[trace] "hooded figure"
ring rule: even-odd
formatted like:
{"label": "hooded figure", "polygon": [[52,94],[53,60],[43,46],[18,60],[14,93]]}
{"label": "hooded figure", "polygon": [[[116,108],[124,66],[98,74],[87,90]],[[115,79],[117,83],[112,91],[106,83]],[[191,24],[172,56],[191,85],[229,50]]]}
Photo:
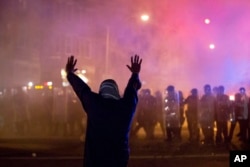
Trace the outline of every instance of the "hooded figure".
{"label": "hooded figure", "polygon": [[99,94],[105,98],[109,98],[118,100],[120,99],[119,90],[116,82],[112,79],[109,79],[105,80],[101,83],[99,91]]}
{"label": "hooded figure", "polygon": [[141,61],[137,55],[131,58],[131,67],[127,65],[132,74],[126,87],[124,92],[124,96],[120,97],[117,84],[114,80],[110,79],[105,80],[101,83],[99,93],[93,92],[87,84],[81,80],[78,76],[74,74],[76,61],[73,56],[70,57],[66,66],[67,78],[81,102],[84,109],[87,115],[87,128],[85,138],[84,163],[84,167],[126,167],[129,159],[129,149],[128,140],[132,119],[134,115],[138,101],[137,92],[141,85],[139,78],[139,74]]}

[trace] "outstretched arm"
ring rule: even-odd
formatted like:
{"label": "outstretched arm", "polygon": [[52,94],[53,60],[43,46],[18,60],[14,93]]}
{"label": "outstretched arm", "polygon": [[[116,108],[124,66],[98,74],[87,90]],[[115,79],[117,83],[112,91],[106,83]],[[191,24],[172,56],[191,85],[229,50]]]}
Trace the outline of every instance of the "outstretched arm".
{"label": "outstretched arm", "polygon": [[67,78],[69,82],[73,88],[75,92],[79,98],[79,99],[84,101],[85,98],[91,90],[90,89],[88,85],[75,74],[73,73],[78,70],[75,68],[76,62],[77,64],[77,59],[74,58],[74,56],[69,56],[68,59],[65,70],[66,70],[67,76]]}
{"label": "outstretched arm", "polygon": [[139,77],[139,75],[141,68],[142,59],[137,55],[131,57],[131,66],[127,65],[128,69],[132,72],[132,74],[131,78],[130,78],[124,93],[124,98],[132,102],[133,103],[137,103],[138,99],[137,95],[137,91],[141,88],[141,83]]}
{"label": "outstretched arm", "polygon": [[142,59],[140,59],[138,55],[133,56],[135,57],[132,56],[131,59],[131,66],[127,65],[128,69],[133,73],[139,74],[141,67]]}
{"label": "outstretched arm", "polygon": [[141,83],[139,79],[139,75],[141,68],[142,59],[139,59],[141,58],[137,55],[133,56],[131,58],[131,63],[130,67],[129,65],[127,65],[128,69],[132,72],[132,75],[129,81],[128,86],[133,86],[136,90],[140,89],[141,85]]}

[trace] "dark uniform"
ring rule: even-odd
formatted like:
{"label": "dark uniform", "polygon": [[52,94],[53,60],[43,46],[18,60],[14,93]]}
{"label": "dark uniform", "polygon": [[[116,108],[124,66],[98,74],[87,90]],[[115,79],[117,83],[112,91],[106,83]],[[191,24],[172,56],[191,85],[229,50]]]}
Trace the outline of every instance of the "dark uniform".
{"label": "dark uniform", "polygon": [[144,102],[145,89],[142,89],[139,94],[138,97],[138,104],[137,104],[135,116],[134,116],[131,129],[130,135],[132,138],[136,137],[137,134],[140,129],[143,128],[145,130],[146,123],[145,118],[146,117],[144,112],[143,109],[143,104],[144,106],[143,100]]}
{"label": "dark uniform", "polygon": [[163,115],[164,115],[163,112],[163,100],[162,93],[160,91],[156,91],[155,93],[156,103],[155,109],[156,113],[156,121],[159,123],[163,136],[165,136],[164,122]]}
{"label": "dark uniform", "polygon": [[204,142],[210,144],[214,143],[213,142],[214,136],[214,132],[213,127],[214,129],[215,113],[215,106],[216,108],[215,98],[212,94],[210,85],[206,85],[205,84],[204,89],[205,94],[201,97],[200,101],[199,120],[204,137]]}
{"label": "dark uniform", "polygon": [[216,112],[215,116],[217,129],[216,136],[216,143],[221,143],[223,140],[224,138],[224,142],[228,142],[228,129],[227,125],[229,117],[230,111],[230,103],[229,96],[224,94],[224,88],[223,86],[219,86],[218,89],[218,93],[216,99]]}
{"label": "dark uniform", "polygon": [[237,122],[239,123],[239,120],[242,108],[241,101],[241,95],[240,93],[236,93],[234,97],[234,101],[231,103],[230,112],[230,127],[229,132],[228,141],[231,142]]}
{"label": "dark uniform", "polygon": [[180,116],[179,115],[180,119],[180,123],[179,134],[180,132],[179,136],[181,136],[181,133],[182,127],[185,121],[184,110],[185,101],[182,91],[178,91],[179,106],[180,106],[179,110]]}
{"label": "dark uniform", "polygon": [[29,116],[28,105],[28,101],[29,99],[27,94],[23,91],[21,87],[17,89],[16,92],[13,97],[13,101],[14,113],[15,127],[18,134],[21,135],[27,134],[29,130]]}
{"label": "dark uniform", "polygon": [[165,101],[164,106],[164,111],[165,125],[167,138],[166,140],[171,142],[174,136],[177,140],[180,140],[180,106],[179,102],[178,95],[175,91],[174,86],[168,86],[167,89],[167,95],[165,99],[163,100]]}
{"label": "dark uniform", "polygon": [[145,128],[146,134],[148,139],[153,139],[154,137],[154,129],[157,122],[156,117],[157,116],[155,110],[156,105],[156,101],[155,97],[151,95],[151,93],[149,89],[146,89],[144,93],[143,99],[142,103],[143,103],[142,107],[142,111],[144,114]]}
{"label": "dark uniform", "polygon": [[143,128],[146,134],[146,138],[149,139],[153,139],[154,137],[154,128],[157,122],[157,116],[155,110],[156,105],[156,101],[155,97],[151,95],[151,93],[149,89],[143,89],[140,94],[138,103],[136,116],[135,118],[136,124],[131,133],[132,136],[134,137],[141,128]]}
{"label": "dark uniform", "polygon": [[79,100],[76,95],[72,92],[68,92],[68,96],[67,101],[68,102],[67,109],[67,121],[69,125],[69,135],[83,135],[81,134],[85,133],[85,129],[82,122],[84,122],[83,121],[85,114],[82,110],[81,104]]}
{"label": "dark uniform", "polygon": [[189,133],[189,140],[192,141],[198,141],[199,139],[199,135],[198,118],[198,104],[199,106],[198,90],[196,89],[192,89],[191,91],[191,95],[186,98],[185,103],[187,106],[186,114],[187,120],[188,129]]}
{"label": "dark uniform", "polygon": [[246,95],[245,88],[241,87],[243,88],[240,88],[241,100],[241,108],[240,112],[238,116],[239,126],[240,124],[240,130],[239,139],[244,142],[246,142],[248,137],[247,136],[248,131],[249,127],[249,122],[250,108],[249,97]]}

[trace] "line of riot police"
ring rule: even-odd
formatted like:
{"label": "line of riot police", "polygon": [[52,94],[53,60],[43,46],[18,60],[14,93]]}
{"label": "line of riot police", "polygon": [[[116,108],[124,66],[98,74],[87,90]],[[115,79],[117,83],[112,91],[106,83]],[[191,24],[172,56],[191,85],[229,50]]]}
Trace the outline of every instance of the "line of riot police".
{"label": "line of riot police", "polygon": [[71,90],[66,87],[54,87],[49,89],[44,86],[34,89],[36,88],[29,89],[21,87],[14,88],[1,90],[0,101],[0,137],[10,137],[25,136],[29,137],[36,136],[40,137],[57,136],[80,136],[84,134],[86,119],[85,113],[83,111],[80,103],[75,94]]}
{"label": "line of riot police", "polygon": [[[160,91],[156,91],[153,96],[150,89],[142,89],[139,94],[139,101],[136,114],[131,131],[131,137],[135,137],[139,130],[143,128],[148,139],[153,139],[155,136],[155,126],[158,124],[163,135],[166,141],[180,141],[182,138],[181,133],[184,121],[186,119],[190,142],[202,142],[210,144],[215,143],[226,143],[231,141],[235,133],[237,123],[240,129],[239,133],[235,135],[241,142],[249,142],[250,136],[250,107],[249,98],[246,94],[246,90],[243,87],[235,94],[233,102],[229,100],[229,96],[224,93],[224,86],[219,86],[215,88],[212,93],[211,85],[204,85],[204,94],[200,97],[197,89],[193,88],[187,98],[184,98],[181,91],[177,91],[173,85],[169,85],[165,91],[165,98]],[[84,134],[86,119],[85,113],[82,111],[81,104],[71,90],[63,87],[56,87],[52,89],[36,89],[24,90],[20,88],[12,89],[8,89],[1,91],[0,98],[0,137],[9,136],[62,136],[67,135]]]}
{"label": "line of riot police", "polygon": [[161,92],[158,91],[152,96],[150,89],[141,89],[139,96],[139,102],[131,133],[131,137],[135,137],[139,130],[139,129],[143,128],[148,139],[154,139],[154,130],[157,123],[159,123],[162,132],[166,141],[170,142],[173,141],[181,141],[182,139],[181,133],[183,125],[186,119],[190,142],[199,142],[207,144],[215,144],[231,142],[235,132],[235,128],[238,122],[240,131],[237,135],[239,141],[245,142],[249,142],[250,138],[250,102],[249,98],[246,94],[245,88],[240,88],[238,93],[235,94],[234,99],[236,100],[230,100],[228,95],[226,95],[224,86],[215,87],[212,92],[211,85],[208,84],[204,85],[204,92],[202,96],[199,96],[198,89],[193,88],[187,98],[184,98],[181,91],[177,91],[173,85],[168,86],[165,91],[165,96],[163,99]]}

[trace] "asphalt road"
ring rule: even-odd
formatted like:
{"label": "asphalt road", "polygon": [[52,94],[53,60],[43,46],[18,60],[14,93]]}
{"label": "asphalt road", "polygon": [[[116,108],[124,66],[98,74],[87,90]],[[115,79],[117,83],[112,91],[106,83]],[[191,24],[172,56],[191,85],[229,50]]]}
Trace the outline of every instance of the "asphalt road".
{"label": "asphalt road", "polygon": [[[217,157],[174,157],[176,158],[170,157],[165,157],[167,158],[161,157],[136,157],[132,156],[130,159],[128,167],[165,167],[163,166],[170,167],[184,167],[182,166],[189,167],[227,167],[229,166],[229,162],[228,157],[221,156]],[[0,162],[1,167],[49,167],[53,166],[68,167],[83,167],[83,159],[80,157],[59,157],[27,158],[22,158],[18,157],[20,158],[9,158],[1,159]]]}
{"label": "asphalt road", "polygon": [[[229,166],[229,150],[249,150],[249,145],[244,145],[241,143],[233,143],[224,145],[214,145],[192,144],[185,142],[166,143],[161,139],[157,139],[149,141],[144,139],[139,139],[131,141],[131,155],[129,163],[129,167],[165,167],[163,166],[172,167],[170,166],[177,167],[194,167],[198,166],[207,167],[225,167]],[[13,139],[0,139],[0,167],[48,167],[52,166],[69,167],[83,167],[83,151],[84,143],[77,138],[43,138],[45,139],[37,138],[18,138]]]}
{"label": "asphalt road", "polygon": [[[180,142],[176,141],[171,143],[165,142],[160,134],[156,135],[156,139],[152,140],[146,140],[144,137],[142,132],[140,132],[138,138],[130,140],[131,154],[128,167],[173,167],[225,167],[229,167],[229,156],[230,150],[250,150],[250,144],[244,144],[238,140],[236,136],[233,138],[232,143],[217,145],[207,145],[200,143],[189,143],[187,140],[187,134],[183,133],[184,139]],[[8,137],[0,138],[0,167],[48,167],[52,166],[69,167],[83,167],[83,154],[84,142],[80,141],[79,137],[26,137],[14,136],[16,137]]]}

